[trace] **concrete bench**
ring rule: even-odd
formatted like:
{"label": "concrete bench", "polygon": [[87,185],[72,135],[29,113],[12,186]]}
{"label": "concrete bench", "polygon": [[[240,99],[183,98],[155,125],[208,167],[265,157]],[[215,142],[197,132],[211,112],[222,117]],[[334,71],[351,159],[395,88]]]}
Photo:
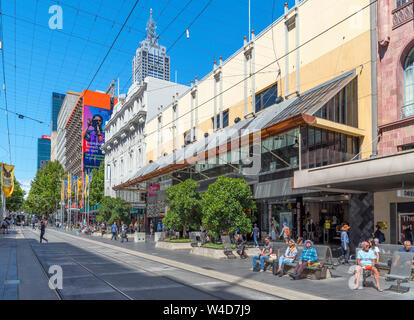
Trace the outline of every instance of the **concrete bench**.
{"label": "concrete bench", "polygon": [[406,252],[400,252],[396,251],[398,252],[394,252],[392,262],[390,268],[390,273],[386,275],[386,279],[391,280],[396,280],[398,285],[393,285],[386,290],[394,291],[400,293],[405,293],[409,291],[410,288],[401,286],[401,283],[410,279],[413,265],[414,253]]}

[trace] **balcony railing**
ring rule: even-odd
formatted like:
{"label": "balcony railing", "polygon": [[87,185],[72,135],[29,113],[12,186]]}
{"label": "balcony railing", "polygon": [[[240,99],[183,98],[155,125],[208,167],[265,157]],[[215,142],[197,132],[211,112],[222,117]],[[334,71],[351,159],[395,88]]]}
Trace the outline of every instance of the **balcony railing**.
{"label": "balcony railing", "polygon": [[411,0],[406,3],[400,6],[392,11],[393,19],[393,29],[397,28],[402,25],[412,20],[413,20],[414,14],[413,15],[414,0]]}
{"label": "balcony railing", "polygon": [[401,117],[402,119],[406,119],[406,118],[414,116],[414,103],[410,103],[410,104],[405,105],[401,107]]}

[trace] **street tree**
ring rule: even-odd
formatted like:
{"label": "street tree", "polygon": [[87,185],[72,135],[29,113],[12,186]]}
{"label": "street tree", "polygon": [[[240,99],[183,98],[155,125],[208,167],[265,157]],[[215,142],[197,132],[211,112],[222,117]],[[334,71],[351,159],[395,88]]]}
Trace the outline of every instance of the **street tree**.
{"label": "street tree", "polygon": [[129,224],[131,219],[130,214],[131,210],[131,206],[127,204],[124,200],[117,198],[112,198],[106,196],[102,198],[100,208],[99,206],[98,212],[99,214],[97,218],[98,221],[103,221],[107,224],[111,224],[115,221],[119,222],[123,221],[127,224]]}
{"label": "street tree", "polygon": [[166,227],[169,229],[183,230],[184,234],[189,227],[194,229],[198,229],[201,223],[201,196],[197,191],[200,185],[195,181],[191,179],[188,179],[167,189],[167,201],[169,205],[169,209],[163,221]]}
{"label": "street tree", "polygon": [[31,183],[31,188],[24,207],[27,212],[34,214],[46,215],[47,216],[53,213],[56,209],[61,197],[61,180],[64,179],[65,173],[63,168],[57,160],[52,162],[48,162],[45,167],[38,170],[35,177]]}
{"label": "street tree", "polygon": [[90,205],[93,206],[99,204],[102,200],[104,196],[104,162],[102,161],[99,167],[99,169],[96,169],[92,170],[92,178],[90,182],[90,190],[89,194],[90,198]]}
{"label": "street tree", "polygon": [[217,238],[224,232],[230,234],[234,234],[238,227],[241,233],[247,233],[251,231],[252,227],[252,223],[247,213],[248,212],[255,209],[256,205],[253,199],[252,193],[250,188],[244,179],[238,179],[221,176],[214,183],[210,184],[207,191],[203,194],[202,201],[202,205],[203,217],[202,222],[208,233]]}
{"label": "street tree", "polygon": [[[16,179],[14,176],[14,189],[13,193],[11,197],[6,199],[6,209],[11,212],[18,211],[22,209],[23,207],[25,191],[21,188],[20,184]],[[0,183],[0,189],[1,187],[1,181]],[[0,200],[0,206],[1,204],[1,198]]]}

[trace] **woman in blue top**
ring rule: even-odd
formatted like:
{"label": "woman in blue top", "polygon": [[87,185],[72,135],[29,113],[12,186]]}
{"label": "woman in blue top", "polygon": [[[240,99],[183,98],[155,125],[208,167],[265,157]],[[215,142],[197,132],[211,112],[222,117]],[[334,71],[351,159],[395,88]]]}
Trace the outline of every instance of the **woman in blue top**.
{"label": "woman in blue top", "polygon": [[280,276],[278,277],[282,277],[284,274],[283,268],[285,263],[289,262],[293,262],[297,254],[297,252],[296,243],[291,239],[287,248],[284,255],[279,258],[279,266],[278,270],[276,274]]}

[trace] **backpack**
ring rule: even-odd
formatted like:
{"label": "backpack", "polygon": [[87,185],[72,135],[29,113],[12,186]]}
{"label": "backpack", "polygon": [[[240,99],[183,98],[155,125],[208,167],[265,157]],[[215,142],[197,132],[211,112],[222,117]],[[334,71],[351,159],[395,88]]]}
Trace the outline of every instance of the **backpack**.
{"label": "backpack", "polygon": [[287,236],[289,237],[290,235],[290,230],[287,226],[286,228],[286,232],[285,230]]}

